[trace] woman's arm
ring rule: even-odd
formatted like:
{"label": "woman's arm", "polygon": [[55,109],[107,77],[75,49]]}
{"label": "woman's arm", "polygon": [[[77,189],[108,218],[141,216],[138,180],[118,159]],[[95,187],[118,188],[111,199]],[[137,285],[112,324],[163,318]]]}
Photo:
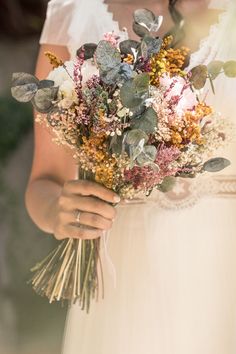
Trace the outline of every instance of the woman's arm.
{"label": "woman's arm", "polygon": [[[45,232],[52,233],[59,239],[69,237],[95,238],[101,235],[102,230],[109,229],[112,225],[112,220],[115,216],[115,209],[110,205],[114,200],[116,194],[95,183],[78,181],[75,180],[77,176],[77,166],[73,158],[66,149],[53,143],[51,135],[45,127],[36,123],[34,126],[34,134],[35,138],[34,153],[32,168],[25,196],[26,207],[30,216],[36,225]],[[69,54],[66,47],[43,45],[40,49],[36,70],[36,76],[40,79],[46,78],[51,68],[46,57],[44,56],[44,52],[49,50],[55,54],[64,61],[69,59]],[[77,209],[84,210],[81,214],[81,222],[88,226],[88,230],[80,229],[74,225]]]}

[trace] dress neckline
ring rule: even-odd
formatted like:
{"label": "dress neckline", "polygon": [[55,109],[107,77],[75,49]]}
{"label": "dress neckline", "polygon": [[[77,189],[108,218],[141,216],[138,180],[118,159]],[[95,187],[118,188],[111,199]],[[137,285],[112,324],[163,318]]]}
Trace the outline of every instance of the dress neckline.
{"label": "dress neckline", "polygon": [[[220,24],[223,20],[225,16],[226,12],[226,8],[221,10],[223,11],[219,13],[217,22],[210,25],[208,35],[201,39],[200,41],[197,49],[191,53],[190,57],[190,61],[189,68],[196,65],[191,65],[196,63],[198,66],[197,59],[199,57],[198,61],[205,60],[207,59],[200,56],[202,49],[205,48],[210,41],[213,35],[217,31]],[[108,16],[110,16],[112,21],[114,25],[117,29],[120,34],[124,34],[124,30],[121,29],[120,22],[116,20],[115,21],[115,16],[113,11],[109,10],[109,6],[110,5],[105,2],[107,0],[101,0],[102,5],[103,5]],[[126,34],[127,38],[129,38],[129,34],[127,31]]]}

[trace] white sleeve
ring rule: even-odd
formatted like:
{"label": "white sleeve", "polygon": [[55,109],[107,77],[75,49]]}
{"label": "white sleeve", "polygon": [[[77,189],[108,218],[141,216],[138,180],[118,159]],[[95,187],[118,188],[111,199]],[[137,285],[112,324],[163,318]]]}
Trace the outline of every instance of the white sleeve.
{"label": "white sleeve", "polygon": [[48,4],[46,18],[40,39],[39,44],[45,44],[60,45],[67,46],[69,42],[69,36],[68,31],[72,18],[73,12],[75,5],[75,0],[51,0]]}
{"label": "white sleeve", "polygon": [[74,56],[77,49],[85,43],[92,42],[96,43],[102,39],[104,33],[114,30],[122,39],[127,39],[127,34],[119,30],[119,24],[113,20],[113,15],[108,10],[108,5],[104,3],[104,0],[51,0],[48,4],[47,14],[46,19],[40,40],[40,44],[50,44],[67,46],[72,56]]}

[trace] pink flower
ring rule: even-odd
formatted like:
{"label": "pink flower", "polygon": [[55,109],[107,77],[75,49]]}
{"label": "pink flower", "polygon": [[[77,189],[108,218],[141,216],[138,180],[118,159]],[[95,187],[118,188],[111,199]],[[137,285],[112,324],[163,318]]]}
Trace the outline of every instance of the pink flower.
{"label": "pink flower", "polygon": [[166,90],[164,94],[165,98],[169,101],[170,105],[175,106],[175,111],[176,111],[178,115],[182,115],[185,111],[189,110],[193,110],[196,105],[197,105],[197,101],[196,94],[192,91],[190,86],[188,82],[183,78],[179,76],[176,76],[171,78],[168,74],[164,74],[160,79],[160,83],[162,87]]}
{"label": "pink flower", "polygon": [[110,32],[105,33],[103,38],[104,40],[109,42],[115,47],[117,47],[118,43],[118,41],[120,38],[119,36],[114,33],[114,31]]}

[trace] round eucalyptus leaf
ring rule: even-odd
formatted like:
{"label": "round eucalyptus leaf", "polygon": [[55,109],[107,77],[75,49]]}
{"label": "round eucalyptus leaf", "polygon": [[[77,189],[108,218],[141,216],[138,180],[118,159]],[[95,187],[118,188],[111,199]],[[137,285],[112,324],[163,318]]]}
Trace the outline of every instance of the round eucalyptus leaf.
{"label": "round eucalyptus leaf", "polygon": [[140,25],[144,26],[148,29],[150,28],[152,23],[155,23],[156,19],[156,17],[153,12],[147,9],[138,9],[134,11],[134,16],[133,14],[134,20],[135,22]]}
{"label": "round eucalyptus leaf", "polygon": [[39,81],[36,77],[30,74],[21,72],[17,72],[19,73],[13,73],[12,78],[12,86],[11,91],[12,95],[17,101],[22,102],[29,102],[33,97],[37,91],[38,87]]}
{"label": "round eucalyptus leaf", "polygon": [[136,90],[135,89],[134,81],[132,78],[131,80],[127,80],[122,86],[120,90],[120,95],[122,104],[126,107],[132,109],[141,105],[143,102],[142,96],[137,94]]}
{"label": "round eucalyptus leaf", "polygon": [[17,86],[12,87],[11,89],[11,93],[14,98],[18,101],[24,103],[31,101],[38,89],[38,88],[37,84],[33,83],[29,83],[31,84],[25,84]]}
{"label": "round eucalyptus leaf", "polygon": [[148,134],[154,133],[154,132],[157,127],[157,122],[158,118],[156,113],[153,108],[150,107],[139,117],[133,120],[133,124],[132,127],[136,129],[139,129],[143,131]]}
{"label": "round eucalyptus leaf", "polygon": [[148,145],[144,147],[142,152],[137,158],[137,163],[141,166],[151,163],[153,163],[155,160],[157,155],[157,151],[156,147],[151,145]]}
{"label": "round eucalyptus leaf", "polygon": [[190,75],[190,80],[193,86],[196,90],[198,90],[202,89],[205,85],[208,75],[208,71],[207,66],[203,65],[199,65],[195,67],[190,71],[191,77]]}
{"label": "round eucalyptus leaf", "polygon": [[58,87],[50,87],[52,88],[47,88],[39,89],[35,95],[32,101],[32,103],[37,111],[41,113],[49,113],[52,109],[54,106],[53,100],[54,101],[57,99]]}
{"label": "round eucalyptus leaf", "polygon": [[99,68],[104,72],[110,71],[121,64],[121,55],[117,48],[116,48],[110,43],[107,41],[104,40],[100,41],[95,52],[95,54],[96,62]]}
{"label": "round eucalyptus leaf", "polygon": [[120,78],[124,80],[128,80],[132,78],[133,78],[134,74],[134,72],[129,64],[125,63],[121,63],[120,65],[119,72],[119,76],[122,77]]}
{"label": "round eucalyptus leaf", "polygon": [[224,72],[227,77],[234,78],[236,77],[236,61],[232,60],[233,61],[226,61],[228,62],[224,63],[223,68]]}
{"label": "round eucalyptus leaf", "polygon": [[218,157],[217,158],[213,158],[204,163],[203,167],[203,171],[212,172],[218,172],[224,169],[230,165],[231,164],[229,160],[224,158]]}
{"label": "round eucalyptus leaf", "polygon": [[12,78],[12,87],[17,86],[28,84],[34,84],[38,85],[39,81],[36,77],[30,74],[22,72],[16,72],[18,73],[13,73]]}
{"label": "round eucalyptus leaf", "polygon": [[145,35],[141,43],[141,52],[143,57],[146,58],[150,57],[151,55],[156,54],[160,51],[162,44],[162,39],[158,38],[153,38],[152,36],[146,35]]}
{"label": "round eucalyptus leaf", "polygon": [[139,42],[138,41],[127,39],[129,40],[125,40],[121,42],[120,42],[119,46],[121,53],[126,55],[131,54],[132,56],[133,52],[132,49],[137,50],[138,46],[139,46]]}
{"label": "round eucalyptus leaf", "polygon": [[220,73],[223,67],[224,63],[224,62],[216,60],[211,62],[210,62],[207,67],[208,69],[208,73],[209,73],[212,80],[216,79],[217,77]]}
{"label": "round eucalyptus leaf", "polygon": [[112,153],[120,155],[124,150],[123,139],[124,141],[124,136],[120,136],[114,135],[111,139],[110,144],[110,148],[112,151]]}
{"label": "round eucalyptus leaf", "polygon": [[50,80],[41,80],[39,83],[38,87],[39,89],[53,87],[54,85],[54,81]]}
{"label": "round eucalyptus leaf", "polygon": [[161,192],[166,193],[172,190],[176,182],[176,178],[172,176],[169,176],[165,177],[161,184],[158,188]]}
{"label": "round eucalyptus leaf", "polygon": [[144,139],[144,143],[146,143],[148,140],[148,135],[144,132],[141,130],[137,129],[133,129],[128,132],[126,136],[125,143],[129,145],[139,145],[140,141]]}
{"label": "round eucalyptus leaf", "polygon": [[100,77],[103,82],[108,85],[111,85],[118,81],[119,77],[120,65],[117,66],[111,69],[106,71],[100,70]]}
{"label": "round eucalyptus leaf", "polygon": [[150,31],[145,27],[139,24],[134,22],[133,25],[133,30],[135,34],[142,38],[146,35],[150,33]]}
{"label": "round eucalyptus leaf", "polygon": [[84,59],[87,60],[93,58],[94,55],[97,48],[97,44],[93,43],[87,43],[83,45],[77,50],[76,55],[79,56],[83,54],[84,55]]}
{"label": "round eucalyptus leaf", "polygon": [[147,73],[143,73],[135,76],[133,81],[134,87],[136,92],[139,93],[147,92],[149,88],[150,78],[149,74]]}

